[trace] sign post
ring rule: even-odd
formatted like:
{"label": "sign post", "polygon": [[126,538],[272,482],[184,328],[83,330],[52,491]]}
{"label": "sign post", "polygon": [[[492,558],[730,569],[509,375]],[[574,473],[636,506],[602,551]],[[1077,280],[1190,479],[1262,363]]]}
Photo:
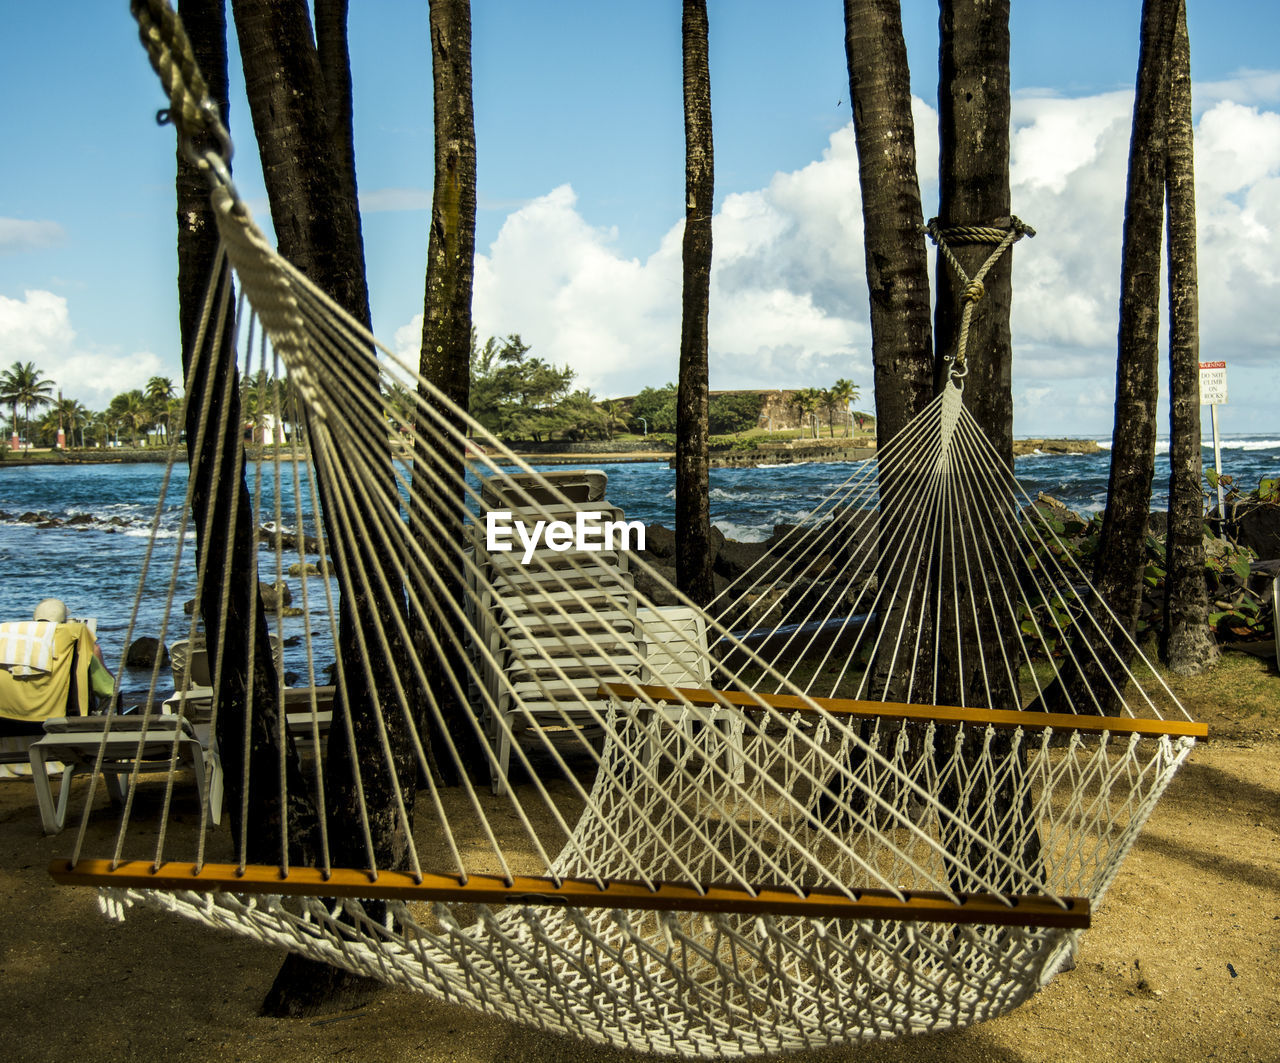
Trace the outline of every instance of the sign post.
{"label": "sign post", "polygon": [[1217,406],[1228,402],[1227,381],[1227,369],[1225,361],[1201,361],[1199,365],[1200,387],[1200,401],[1202,405],[1210,404],[1215,466],[1218,477],[1217,488],[1219,520],[1225,519],[1225,512],[1223,490],[1221,484],[1222,468]]}

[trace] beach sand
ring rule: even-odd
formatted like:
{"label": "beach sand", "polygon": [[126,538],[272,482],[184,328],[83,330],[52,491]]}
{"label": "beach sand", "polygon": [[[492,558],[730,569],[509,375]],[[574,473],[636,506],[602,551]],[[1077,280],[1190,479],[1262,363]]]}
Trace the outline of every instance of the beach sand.
{"label": "beach sand", "polygon": [[[1280,1060],[1280,722],[1275,711],[1235,719],[1229,707],[1198,713],[1210,723],[1212,740],[1198,747],[1169,789],[1085,934],[1076,969],[1060,975],[1030,1001],[1006,1017],[961,1031],[793,1055],[796,1061],[1065,1061]],[[51,859],[68,853],[75,831],[51,838],[42,835],[30,780],[0,780],[0,978],[6,1054],[17,1060],[308,1061],[312,1060],[471,1061],[478,1063],[632,1059],[640,1057],[533,1031],[436,1003],[409,991],[386,989],[361,1006],[302,1019],[259,1018],[255,1012],[281,961],[281,953],[175,918],[136,909],[122,926],[100,916],[93,891],[55,887],[45,871]],[[99,854],[110,836],[112,817],[100,796],[87,847]],[[72,796],[73,818],[83,802],[83,792]],[[1279,685],[1274,665],[1259,663]]]}

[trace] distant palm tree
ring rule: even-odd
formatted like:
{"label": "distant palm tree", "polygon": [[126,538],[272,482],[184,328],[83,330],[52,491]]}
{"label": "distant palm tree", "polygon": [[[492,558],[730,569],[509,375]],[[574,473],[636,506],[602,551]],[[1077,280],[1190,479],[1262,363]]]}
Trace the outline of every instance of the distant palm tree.
{"label": "distant palm tree", "polygon": [[139,441],[139,434],[151,424],[151,412],[143,392],[139,388],[114,396],[106,414],[118,432],[119,428],[123,427],[129,432],[132,444],[137,445]]}
{"label": "distant palm tree", "polygon": [[828,393],[840,409],[845,412],[848,425],[848,435],[852,436],[851,414],[849,408],[851,403],[859,398],[859,389],[853,382],[845,378],[840,378],[833,384]]}
{"label": "distant palm tree", "polygon": [[59,428],[65,428],[68,437],[74,442],[74,434],[76,427],[81,429],[81,446],[83,446],[83,431],[85,423],[89,416],[89,410],[77,399],[59,399],[52,406],[41,425],[42,430],[49,435],[54,435]]}
{"label": "distant palm tree", "polygon": [[169,442],[169,405],[176,393],[172,379],[167,377],[153,376],[148,381],[143,392],[152,418],[151,423],[160,427],[165,442]]}
{"label": "distant palm tree", "polygon": [[815,438],[818,438],[818,431],[814,416],[821,401],[822,392],[815,388],[803,388],[794,393],[791,399],[791,403],[798,411],[800,415],[800,427],[803,433],[805,422],[808,422]]}
{"label": "distant palm tree", "polygon": [[29,423],[31,408],[49,405],[53,401],[54,385],[52,381],[43,378],[41,373],[32,362],[23,363],[15,361],[10,368],[0,375],[0,402],[8,402],[12,407],[14,436],[18,435],[17,408],[21,406],[24,412],[24,421]]}

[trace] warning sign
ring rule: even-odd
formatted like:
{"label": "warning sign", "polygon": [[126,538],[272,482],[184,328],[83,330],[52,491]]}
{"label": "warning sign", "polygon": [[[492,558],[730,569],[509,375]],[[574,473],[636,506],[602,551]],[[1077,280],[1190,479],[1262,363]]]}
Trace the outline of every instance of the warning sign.
{"label": "warning sign", "polygon": [[1227,369],[1225,361],[1199,362],[1200,379],[1200,400],[1202,405],[1226,405],[1228,400],[1227,381]]}

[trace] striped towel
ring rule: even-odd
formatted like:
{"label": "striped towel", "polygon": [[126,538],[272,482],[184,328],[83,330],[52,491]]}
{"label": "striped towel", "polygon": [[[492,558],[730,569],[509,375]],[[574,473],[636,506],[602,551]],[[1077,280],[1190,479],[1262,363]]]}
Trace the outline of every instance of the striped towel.
{"label": "striped towel", "polygon": [[57,624],[49,621],[24,621],[0,624],[0,666],[16,676],[23,676],[51,672],[53,665],[54,641]]}

